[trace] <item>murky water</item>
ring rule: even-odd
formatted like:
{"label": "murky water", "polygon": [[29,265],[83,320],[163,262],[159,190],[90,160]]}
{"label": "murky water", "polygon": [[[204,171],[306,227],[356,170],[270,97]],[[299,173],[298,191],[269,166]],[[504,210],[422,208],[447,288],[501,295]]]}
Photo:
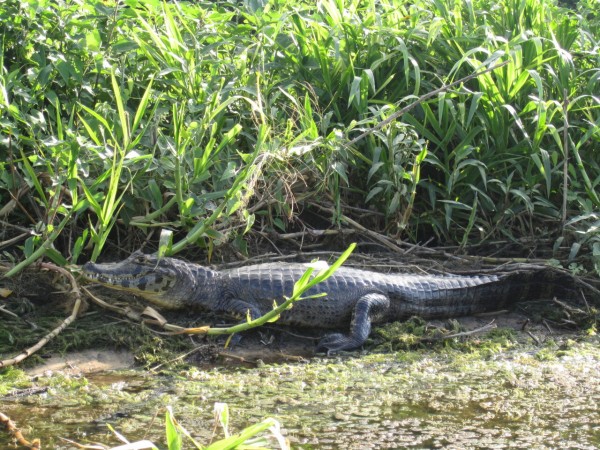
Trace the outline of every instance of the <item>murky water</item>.
{"label": "murky water", "polygon": [[[40,378],[35,384],[49,387],[46,391],[24,397],[4,397],[0,409],[17,421],[28,438],[41,437],[44,448],[63,449],[74,448],[59,438],[64,437],[81,443],[100,442],[115,445],[119,443],[107,428],[108,423],[131,440],[147,438],[164,447],[164,407],[171,405],[179,421],[201,442],[208,443],[213,435],[214,425],[212,410],[215,402],[228,402],[232,415],[232,432],[271,416],[280,421],[293,447],[306,449],[425,448],[467,449],[472,448],[550,448],[595,449],[600,447],[600,349],[597,343],[573,344],[572,349],[552,353],[529,350],[504,351],[487,357],[458,352],[375,354],[327,359],[315,359],[305,363],[269,365],[250,369],[196,369],[168,376],[132,372],[91,376],[87,379]],[[0,432],[0,448],[11,448],[6,435]]]}

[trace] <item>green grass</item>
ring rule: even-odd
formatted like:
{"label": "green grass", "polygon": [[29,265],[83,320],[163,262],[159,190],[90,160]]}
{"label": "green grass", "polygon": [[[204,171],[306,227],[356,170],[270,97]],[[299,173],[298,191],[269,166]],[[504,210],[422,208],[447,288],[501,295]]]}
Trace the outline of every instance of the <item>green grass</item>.
{"label": "green grass", "polygon": [[[289,443],[281,432],[279,422],[272,418],[267,418],[256,424],[248,426],[236,434],[229,434],[229,409],[227,403],[215,403],[214,409],[215,421],[215,431],[218,425],[222,428],[225,437],[206,446],[197,442],[191,435],[175,418],[171,407],[167,407],[165,418],[165,438],[168,450],[180,450],[188,448],[203,450],[225,450],[239,448],[280,448],[284,450],[290,448]],[[109,426],[110,430],[125,444],[119,449],[126,450],[139,450],[143,449],[158,450],[159,447],[149,440],[143,440],[130,443],[126,438]],[[262,436],[257,436],[265,431],[269,432],[270,440]],[[184,447],[184,438],[188,445]]]}
{"label": "green grass", "polygon": [[[600,272],[599,196],[600,160],[596,154],[600,139],[600,21],[595,0],[579,1],[577,10],[563,8],[550,1],[514,0],[461,2],[452,0],[382,1],[208,2],[183,3],[7,0],[0,8],[0,202],[5,221],[35,232],[15,251],[26,265],[44,254],[60,263],[76,263],[82,253],[94,260],[111,244],[131,249],[145,239],[158,239],[153,230],[171,230],[173,242],[165,250],[171,254],[199,245],[210,257],[215,247],[231,241],[241,253],[247,252],[243,238],[258,223],[263,230],[292,230],[297,211],[326,203],[336,206],[332,226],[345,214],[375,230],[415,242],[434,238],[436,244],[467,246],[481,242],[543,236],[557,247],[568,247],[566,262],[582,257],[583,264]],[[431,98],[379,130],[375,126],[423,94],[503,60],[508,64]],[[364,220],[348,207],[372,208],[381,214]],[[374,132],[350,146],[348,141],[369,129]],[[126,242],[118,241],[125,233],[132,237]]]}

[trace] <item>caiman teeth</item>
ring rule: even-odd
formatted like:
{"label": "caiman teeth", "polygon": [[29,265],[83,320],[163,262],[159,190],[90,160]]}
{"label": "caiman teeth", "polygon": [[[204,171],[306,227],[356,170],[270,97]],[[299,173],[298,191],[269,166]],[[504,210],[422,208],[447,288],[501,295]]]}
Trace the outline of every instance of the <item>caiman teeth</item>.
{"label": "caiman teeth", "polygon": [[128,281],[137,280],[143,277],[146,274],[130,275],[111,276],[107,275],[98,273],[93,273],[85,272],[85,276],[91,279],[102,280],[102,281],[113,282]]}

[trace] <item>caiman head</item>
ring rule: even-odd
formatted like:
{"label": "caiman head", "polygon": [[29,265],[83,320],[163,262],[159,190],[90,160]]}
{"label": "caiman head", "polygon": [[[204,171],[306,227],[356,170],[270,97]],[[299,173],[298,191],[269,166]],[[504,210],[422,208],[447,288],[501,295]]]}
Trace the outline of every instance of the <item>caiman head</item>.
{"label": "caiman head", "polygon": [[189,304],[198,284],[203,282],[207,278],[211,278],[217,273],[198,265],[187,263],[183,261],[168,257],[158,258],[154,255],[144,254],[137,250],[128,258],[120,262],[99,264],[88,262],[82,266],[82,275],[89,280],[95,281],[114,289],[129,291],[144,298],[153,303],[166,308],[175,309]]}

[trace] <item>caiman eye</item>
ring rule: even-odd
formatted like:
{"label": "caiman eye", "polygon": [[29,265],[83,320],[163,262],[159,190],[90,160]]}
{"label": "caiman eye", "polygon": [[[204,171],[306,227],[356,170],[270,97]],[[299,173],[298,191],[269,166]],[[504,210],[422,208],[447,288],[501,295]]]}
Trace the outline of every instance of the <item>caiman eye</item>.
{"label": "caiman eye", "polygon": [[142,254],[137,254],[133,259],[135,263],[139,263],[141,264],[146,262],[146,255]]}

